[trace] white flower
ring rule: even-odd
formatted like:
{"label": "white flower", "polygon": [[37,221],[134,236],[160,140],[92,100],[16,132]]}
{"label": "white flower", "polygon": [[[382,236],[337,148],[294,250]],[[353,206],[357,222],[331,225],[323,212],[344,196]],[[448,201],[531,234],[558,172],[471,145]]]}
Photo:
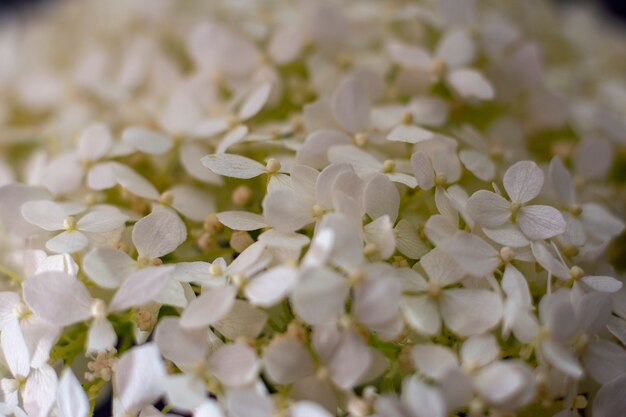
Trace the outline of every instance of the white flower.
{"label": "white flower", "polygon": [[468,201],[468,210],[473,219],[485,229],[502,229],[506,227],[509,221],[513,221],[529,239],[534,240],[547,239],[559,235],[565,231],[565,221],[561,213],[552,207],[544,205],[528,205],[526,204],[539,195],[544,183],[544,175],[537,165],[531,161],[521,161],[511,166],[504,175],[503,183],[510,199],[508,200],[498,194],[484,190],[479,191],[473,194]]}
{"label": "white flower", "polygon": [[128,217],[112,206],[95,206],[85,214],[78,216],[83,210],[80,206],[63,205],[48,201],[29,201],[22,206],[22,215],[29,222],[47,231],[63,231],[46,242],[46,247],[50,250],[57,253],[69,253],[78,252],[86,248],[90,244],[90,239],[97,239],[123,227]]}

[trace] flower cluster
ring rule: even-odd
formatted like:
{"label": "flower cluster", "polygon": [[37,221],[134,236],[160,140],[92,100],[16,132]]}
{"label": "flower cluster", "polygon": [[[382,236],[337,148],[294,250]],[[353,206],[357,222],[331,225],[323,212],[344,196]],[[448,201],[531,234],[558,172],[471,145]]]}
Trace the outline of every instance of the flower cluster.
{"label": "flower cluster", "polygon": [[1,416],[88,417],[111,392],[113,417],[189,415],[196,417],[416,417],[477,416],[616,417],[626,414],[626,279],[623,269],[624,157],[626,122],[625,37],[596,21],[588,11],[575,9],[559,16],[542,1],[433,0],[429,1],[244,1],[95,0],[62,2],[41,16],[0,26],[0,184],[0,274]]}

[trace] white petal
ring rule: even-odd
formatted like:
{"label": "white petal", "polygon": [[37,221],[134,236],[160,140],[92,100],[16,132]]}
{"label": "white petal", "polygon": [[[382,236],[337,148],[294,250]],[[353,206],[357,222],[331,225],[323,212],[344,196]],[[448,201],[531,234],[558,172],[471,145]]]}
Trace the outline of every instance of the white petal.
{"label": "white petal", "polygon": [[572,177],[567,169],[559,157],[555,156],[550,162],[548,174],[552,189],[557,195],[561,203],[572,206],[576,201],[576,194]]}
{"label": "white petal", "polygon": [[152,259],[159,258],[174,251],[180,245],[187,239],[187,231],[185,225],[173,210],[162,207],[155,207],[152,213],[138,221],[133,228],[132,235],[132,239],[140,255]]}
{"label": "white petal", "polygon": [[64,230],[64,221],[68,216],[68,215],[59,204],[49,201],[31,201],[23,204],[21,210],[22,215],[28,222],[36,225],[48,231]]}
{"label": "white petal", "polygon": [[298,250],[310,243],[310,239],[306,235],[293,232],[285,233],[274,229],[270,229],[258,236],[258,241],[261,242],[269,247],[276,248],[281,248]]}
{"label": "white petal", "polygon": [[144,153],[154,155],[161,155],[166,153],[173,147],[173,142],[171,138],[160,132],[140,126],[133,126],[125,129],[122,134],[122,141],[126,144]]}
{"label": "white petal", "polygon": [[357,78],[346,78],[339,86],[335,93],[332,103],[333,112],[336,120],[345,130],[354,133],[365,130],[369,121],[370,107],[370,100],[365,89]]}
{"label": "white petal", "polygon": [[233,340],[239,337],[256,338],[263,330],[269,316],[265,312],[243,300],[235,300],[235,303],[228,314],[222,319],[212,326],[227,338]]}
{"label": "white petal", "polygon": [[561,234],[565,232],[566,226],[565,220],[562,214],[556,209],[550,206],[536,205],[521,207],[517,220],[520,228],[527,237],[532,240],[544,240]]}
{"label": "white petal", "polygon": [[626,409],[626,375],[621,375],[621,376],[603,385],[597,393],[593,402],[592,411],[594,417],[611,417],[619,415]]}
{"label": "white petal", "polygon": [[428,276],[430,281],[434,281],[439,283],[442,285],[450,285],[459,281],[465,276],[463,271],[450,255],[439,249],[435,248],[421,258],[419,264],[424,270]]}
{"label": "white petal", "polygon": [[546,245],[541,242],[532,242],[531,247],[532,253],[538,263],[545,269],[553,275],[561,279],[565,280],[570,278],[570,272],[565,264],[554,256],[552,254]]}
{"label": "white petal", "polygon": [[212,354],[209,360],[210,369],[214,376],[222,383],[228,386],[241,386],[250,383],[257,375],[259,368],[259,361],[253,349],[242,343],[230,343],[220,348]]}
{"label": "white petal", "polygon": [[395,236],[392,223],[387,215],[385,215],[378,218],[365,226],[363,229],[364,238],[368,244],[374,244],[376,249],[376,256],[380,259],[387,259],[392,256],[395,251],[396,244],[395,243]]}
{"label": "white petal", "polygon": [[72,253],[80,251],[87,247],[89,240],[83,233],[73,230],[75,231],[65,231],[49,240],[46,244],[46,248],[51,251],[57,253]]}
{"label": "white petal", "polygon": [[257,275],[249,282],[244,291],[245,295],[252,304],[267,308],[279,303],[285,297],[286,297],[296,283],[298,276],[298,269],[287,266],[277,266]]}
{"label": "white petal", "polygon": [[249,131],[248,127],[243,125],[239,125],[234,129],[229,131],[219,143],[216,149],[215,154],[222,154],[226,152],[229,148],[240,142],[245,138]]}
{"label": "white petal", "polygon": [[425,190],[431,189],[434,185],[434,173],[432,165],[429,157],[425,153],[421,152],[417,152],[412,155],[411,160],[411,164],[413,172],[417,180],[419,187]]}
{"label": "white petal", "polygon": [[27,279],[23,284],[24,298],[30,309],[43,320],[53,325],[64,326],[88,319],[91,315],[91,307],[93,300],[87,289],[77,278],[62,272],[46,272]]}
{"label": "white petal", "polygon": [[166,317],[159,321],[155,331],[154,338],[155,342],[163,356],[167,359],[173,362],[184,370],[191,368],[198,363],[204,361],[209,349],[207,330],[205,329],[190,330],[182,327],[178,318],[174,317]]}
{"label": "white petal", "polygon": [[581,279],[586,285],[597,291],[608,293],[613,293],[619,291],[622,287],[622,282],[612,277],[608,276],[586,276]]}
{"label": "white petal", "polygon": [[530,242],[517,226],[510,224],[504,224],[496,228],[489,228],[483,227],[482,230],[487,237],[495,242],[504,246],[508,246],[512,248],[519,248],[528,246]]}
{"label": "white petal", "polygon": [[112,164],[113,171],[118,183],[127,190],[136,196],[154,200],[159,199],[159,194],[155,187],[146,179],[130,168],[125,165],[117,163]]}
{"label": "white petal", "polygon": [[121,227],[124,226],[125,222],[129,217],[118,210],[113,208],[103,208],[101,209],[93,210],[79,219],[76,226],[79,230],[87,232],[98,233],[108,232]]}
{"label": "white petal", "polygon": [[491,291],[475,289],[452,289],[444,291],[440,303],[442,317],[447,327],[457,334],[464,336],[479,334],[496,326],[500,320],[502,313],[502,303],[500,297]]}
{"label": "white petal", "polygon": [[164,392],[165,371],[158,350],[154,344],[148,343],[131,349],[124,354],[117,363],[113,381],[114,390],[122,412],[135,415],[145,406],[154,403]]}
{"label": "white petal", "polygon": [[437,304],[428,296],[419,296],[417,297],[405,297],[401,306],[404,315],[409,325],[418,332],[427,335],[431,335],[439,333],[441,326],[441,321]]}
{"label": "white petal", "polygon": [[495,94],[493,87],[485,77],[478,71],[464,68],[456,70],[449,74],[447,78],[447,81],[450,85],[460,96],[464,98],[484,100],[490,100],[494,98]]}
{"label": "white petal", "polygon": [[312,208],[309,201],[296,197],[294,193],[287,190],[277,190],[266,195],[263,201],[263,211],[264,217],[268,224],[283,232],[290,232],[295,231],[305,226],[313,221],[313,217]]}
{"label": "white petal", "polygon": [[500,352],[499,346],[494,336],[490,334],[474,336],[471,337],[463,343],[460,353],[462,361],[464,365],[484,366],[496,359]]}
{"label": "white petal", "polygon": [[366,213],[373,219],[385,215],[389,216],[390,221],[394,224],[397,217],[400,204],[400,196],[396,187],[385,175],[377,174],[369,180],[364,191]]}
{"label": "white petal", "polygon": [[598,204],[592,203],[583,204],[581,219],[588,233],[597,239],[602,242],[606,241],[620,234],[624,230],[625,226],[623,221],[609,212]]}
{"label": "white petal", "polygon": [[208,138],[219,134],[224,132],[228,130],[229,126],[229,122],[228,118],[224,116],[224,117],[211,118],[200,121],[193,130],[193,136],[199,138]]}
{"label": "white petal", "polygon": [[550,364],[565,374],[575,379],[579,379],[583,376],[584,372],[582,368],[575,357],[571,352],[555,342],[551,340],[548,340],[541,345],[541,351]]}
{"label": "white petal", "polygon": [[444,417],[446,414],[446,406],[443,397],[438,389],[430,386],[414,377],[409,377],[403,384],[402,400],[416,417]]}
{"label": "white petal", "polygon": [[112,300],[109,307],[111,311],[120,311],[135,306],[139,306],[155,299],[163,290],[167,285],[169,280],[174,269],[174,265],[164,265],[164,266],[144,268],[130,275],[127,279],[123,281]]}
{"label": "white petal", "polygon": [[347,283],[343,277],[330,269],[322,268],[316,268],[305,271],[301,277],[301,281],[292,293],[292,301],[295,312],[305,321],[310,324],[324,324],[332,322],[337,319],[344,309],[344,303],[349,291]]}
{"label": "white petal", "polygon": [[12,234],[24,237],[28,237],[39,232],[38,228],[29,222],[22,216],[21,208],[25,202],[32,201],[50,200],[51,196],[43,187],[37,187],[20,184],[10,184],[0,188],[0,216],[4,229],[8,232]]}
{"label": "white petal", "polygon": [[103,190],[108,189],[114,187],[117,183],[117,179],[113,168],[115,164],[107,163],[100,163],[95,165],[88,171],[87,176],[87,184],[90,189],[95,190]]}
{"label": "white petal", "polygon": [[477,236],[464,232],[459,231],[444,243],[440,248],[451,256],[464,271],[469,274],[476,277],[483,277],[494,272],[501,262],[499,254],[493,247]]}
{"label": "white petal", "polygon": [[504,187],[511,200],[520,203],[525,203],[537,197],[542,189],[544,181],[544,175],[542,171],[535,162],[529,161],[519,161],[509,168],[504,175],[503,180]]}
{"label": "white petal", "polygon": [[238,114],[238,118],[243,121],[255,116],[263,107],[269,99],[271,91],[271,85],[269,82],[265,82],[253,90],[246,98],[246,99],[241,106]]}
{"label": "white petal", "polygon": [[494,405],[505,406],[523,390],[525,383],[524,375],[518,372],[514,365],[503,361],[499,361],[491,364],[480,370],[475,379],[476,388],[484,399]]}
{"label": "white petal", "polygon": [[381,276],[385,272],[381,270],[375,269],[366,273],[371,276],[354,288],[353,312],[360,321],[369,326],[373,327],[383,323],[387,323],[395,317],[398,311],[398,305],[401,299],[402,287],[401,283],[397,279]]}
{"label": "white petal", "polygon": [[13,321],[6,325],[0,335],[0,342],[2,347],[3,355],[11,373],[15,377],[27,377],[30,371],[30,359],[29,350],[19,325],[17,321]]}
{"label": "white petal", "polygon": [[83,130],[78,141],[78,152],[82,160],[95,161],[105,156],[111,148],[113,140],[108,126],[102,123],[95,123]]}
{"label": "white petal", "polygon": [[310,166],[321,170],[329,164],[327,153],[328,149],[332,146],[344,145],[348,145],[352,143],[352,139],[347,135],[341,131],[328,129],[321,129],[313,132],[307,136],[303,145],[299,147],[296,156],[296,162]]}
{"label": "white petal", "polygon": [[416,228],[410,222],[405,219],[401,219],[396,226],[395,230],[396,234],[396,245],[398,250],[405,256],[411,259],[418,259],[428,252],[429,249],[419,236]]}
{"label": "white petal", "polygon": [[296,338],[286,336],[273,339],[264,351],[263,360],[265,369],[270,379],[280,384],[290,384],[313,373],[314,369],[314,364],[310,354],[302,342]]}
{"label": "white petal", "polygon": [[51,366],[45,364],[36,369],[33,369],[31,373],[28,377],[22,389],[22,403],[27,414],[31,416],[36,415],[47,416],[54,404],[58,382],[56,372]]}
{"label": "white petal", "polygon": [[591,343],[586,349],[582,358],[586,370],[593,379],[600,384],[604,384],[626,373],[626,351],[618,345],[605,340],[598,340]]}
{"label": "white petal", "polygon": [[206,399],[206,392],[204,384],[202,380],[193,376],[186,374],[168,375],[164,381],[167,401],[168,404],[178,410],[193,410],[200,406]]}
{"label": "white petal", "polygon": [[171,206],[184,216],[193,221],[202,222],[210,214],[215,211],[215,202],[211,194],[200,189],[199,188],[187,185],[178,185],[173,187],[169,190],[173,196],[173,200]]}
{"label": "white petal", "polygon": [[89,403],[86,394],[70,368],[66,368],[61,377],[57,388],[56,401],[56,410],[58,417],[86,417],[89,415],[90,409]]}
{"label": "white petal", "polygon": [[82,267],[84,271],[94,283],[104,288],[117,288],[123,280],[136,270],[136,262],[124,252],[111,247],[100,247],[89,252],[83,259]]}
{"label": "white petal", "polygon": [[429,240],[437,247],[453,236],[458,230],[458,219],[456,224],[451,222],[450,218],[438,214],[430,217],[424,226],[424,232]]}
{"label": "white petal", "polygon": [[43,174],[42,183],[52,194],[57,195],[66,194],[75,190],[79,187],[82,181],[84,173],[84,168],[74,153],[62,154],[50,161]]}
{"label": "white petal", "polygon": [[495,165],[488,157],[479,151],[471,150],[463,150],[459,152],[459,157],[467,169],[477,177],[483,181],[491,181],[495,175]]}
{"label": "white petal", "polygon": [[449,348],[434,344],[419,344],[412,349],[411,354],[412,360],[418,371],[426,376],[436,380],[441,378],[450,370],[458,367],[459,365],[457,357]]}
{"label": "white petal", "polygon": [[96,352],[105,351],[106,349],[114,347],[117,341],[117,336],[110,322],[105,318],[96,318],[91,325],[89,330],[87,343],[86,347],[86,351],[91,352]]}
{"label": "white petal", "polygon": [[470,197],[467,203],[467,208],[470,215],[476,222],[483,226],[490,228],[497,228],[509,220],[511,216],[510,203],[503,197],[495,193],[484,190],[479,190]]}
{"label": "white petal", "polygon": [[209,170],[203,165],[199,156],[207,153],[206,149],[200,145],[195,143],[184,143],[181,147],[179,153],[179,157],[181,164],[189,175],[194,178],[205,183],[221,185],[223,182],[223,178]]}
{"label": "white petal", "polygon": [[395,127],[387,136],[387,140],[397,142],[403,142],[413,144],[424,141],[432,139],[435,137],[434,133],[428,130],[422,128],[418,126],[412,125],[400,124]]}
{"label": "white petal", "polygon": [[332,416],[326,409],[314,402],[310,401],[299,401],[291,406],[290,411],[290,417],[330,417]]}
{"label": "white petal", "polygon": [[227,211],[216,214],[221,223],[229,228],[235,230],[248,231],[257,230],[268,226],[267,224],[262,216],[254,213],[242,211]]}
{"label": "white petal", "polygon": [[338,345],[332,354],[332,358],[327,365],[330,369],[331,373],[331,377],[335,385],[344,389],[348,389],[353,387],[364,377],[370,366],[372,358],[367,346],[364,342],[362,337],[357,332],[348,330],[344,332]]}
{"label": "white petal", "polygon": [[265,167],[260,163],[251,159],[239,155],[229,154],[214,154],[202,157],[201,161],[204,166],[216,174],[228,177],[232,177],[242,179],[248,179],[256,177],[266,172]]}
{"label": "white petal", "polygon": [[205,290],[201,296],[192,301],[182,314],[180,322],[181,326],[188,329],[192,329],[214,324],[225,316],[231,309],[235,300],[236,291],[232,286]]}
{"label": "white petal", "polygon": [[475,47],[467,32],[462,30],[450,30],[445,33],[437,46],[436,53],[437,58],[444,60],[449,67],[456,68],[468,65],[473,61],[475,53]]}
{"label": "white petal", "polygon": [[276,413],[276,407],[272,398],[267,393],[265,389],[259,383],[258,385],[243,388],[230,390],[226,396],[226,402],[225,406],[231,417],[273,417]]}

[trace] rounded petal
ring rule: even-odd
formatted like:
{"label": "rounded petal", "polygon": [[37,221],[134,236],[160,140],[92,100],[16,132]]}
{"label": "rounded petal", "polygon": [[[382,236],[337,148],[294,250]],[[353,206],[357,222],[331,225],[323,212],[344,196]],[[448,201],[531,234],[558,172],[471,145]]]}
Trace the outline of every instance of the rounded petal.
{"label": "rounded petal", "polygon": [[83,259],[82,267],[84,271],[91,280],[98,285],[104,288],[117,288],[121,283],[125,279],[137,269],[136,261],[124,252],[111,247],[100,247],[89,252]]}
{"label": "rounded petal", "polygon": [[525,203],[533,199],[538,196],[543,186],[544,180],[544,174],[534,161],[520,161],[510,166],[504,175],[503,180],[503,185],[511,200],[520,203]]}
{"label": "rounded petal", "polygon": [[522,207],[518,216],[517,221],[522,232],[531,240],[544,240],[564,233],[566,229],[566,223],[564,218],[560,211],[550,206],[538,205],[533,205]]}
{"label": "rounded petal", "polygon": [[235,301],[236,291],[233,287],[228,286],[226,287],[211,289],[204,291],[202,295],[190,303],[181,316],[180,322],[181,326],[188,329],[192,329],[214,324],[227,315],[233,306]]}
{"label": "rounded petal", "polygon": [[291,232],[300,229],[313,221],[313,213],[309,201],[298,198],[291,191],[282,189],[267,194],[263,201],[263,211],[264,217],[268,224],[283,232]]}
{"label": "rounded petal", "polygon": [[227,386],[235,387],[245,385],[253,381],[259,370],[259,361],[253,349],[242,343],[231,343],[221,347],[210,356],[209,364],[212,374],[222,383]]}
{"label": "rounded petal", "polygon": [[252,304],[267,308],[279,303],[283,298],[287,296],[297,282],[299,271],[295,268],[288,266],[277,266],[261,273],[252,278],[244,290],[245,295]]}
{"label": "rounded petal", "polygon": [[313,373],[314,371],[314,364],[311,355],[301,341],[296,338],[290,337],[282,337],[273,339],[264,351],[263,362],[265,369],[270,379],[280,384],[290,384]]}
{"label": "rounded petal", "polygon": [[468,212],[472,219],[484,227],[493,228],[497,228],[505,223],[510,219],[511,215],[510,203],[504,197],[492,192],[484,190],[479,190],[470,197],[467,202],[467,206]]}
{"label": "rounded petal", "polygon": [[446,326],[456,333],[462,336],[467,336],[480,334],[496,326],[502,317],[502,302],[499,296],[493,292],[485,290],[475,289],[464,289],[452,289],[444,291],[440,302],[441,310],[441,314]]}
{"label": "rounded petal", "polygon": [[357,78],[350,77],[346,79],[341,83],[336,91],[332,101],[333,112],[336,120],[344,129],[350,132],[355,133],[366,129],[369,121],[370,109],[370,100],[366,90]]}
{"label": "rounded petal", "polygon": [[267,102],[270,96],[271,90],[271,85],[269,82],[265,82],[257,87],[249,94],[241,105],[238,115],[238,118],[243,121],[255,116],[263,107]]}
{"label": "rounded petal", "polygon": [[56,401],[56,412],[59,417],[88,417],[90,410],[89,402],[86,394],[70,368],[66,368],[61,377],[57,388]]}
{"label": "rounded petal", "polygon": [[366,212],[373,220],[386,214],[392,223],[395,223],[400,205],[400,195],[395,185],[384,175],[377,174],[366,184],[364,192]]}
{"label": "rounded petal", "polygon": [[171,138],[160,132],[140,126],[134,126],[125,129],[122,134],[122,141],[126,144],[144,153],[154,155],[161,155],[166,153],[173,147],[173,142]]}
{"label": "rounded petal", "polygon": [[134,225],[132,233],[132,239],[140,255],[152,259],[159,258],[176,250],[187,238],[187,230],[185,225],[175,212],[167,208],[157,206],[149,215],[141,219]]}
{"label": "rounded petal", "polygon": [[254,213],[243,211],[226,211],[217,214],[218,220],[224,225],[232,230],[247,231],[257,230],[268,226],[263,216]]}
{"label": "rounded petal", "polygon": [[478,71],[466,68],[455,70],[447,76],[447,81],[455,92],[463,98],[469,99],[488,100],[492,100],[495,96],[495,92],[493,87],[485,77]]}
{"label": "rounded petal", "polygon": [[23,204],[21,208],[22,216],[30,223],[38,226],[45,230],[50,231],[62,230],[65,229],[64,222],[68,215],[64,209],[59,204],[49,201],[30,201]]}
{"label": "rounded petal", "polygon": [[166,265],[162,266],[145,268],[131,274],[127,279],[123,281],[110,303],[109,308],[112,311],[120,311],[135,306],[139,306],[156,299],[163,290],[168,284],[174,269],[174,265]]}
{"label": "rounded petal", "polygon": [[23,285],[24,299],[31,310],[44,321],[59,326],[64,326],[85,320],[90,317],[93,300],[87,288],[75,277],[62,272],[55,271],[42,273],[25,280]]}
{"label": "rounded petal", "polygon": [[344,305],[349,289],[347,282],[341,275],[329,269],[323,268],[316,268],[304,271],[300,282],[294,290],[292,294],[292,301],[295,312],[305,321],[310,324],[327,324],[335,321],[344,310]]}
{"label": "rounded petal", "polygon": [[265,166],[258,162],[248,158],[238,155],[223,153],[225,154],[215,154],[202,157],[201,161],[204,166],[216,174],[228,177],[232,177],[242,179],[248,179],[256,177],[266,172]]}

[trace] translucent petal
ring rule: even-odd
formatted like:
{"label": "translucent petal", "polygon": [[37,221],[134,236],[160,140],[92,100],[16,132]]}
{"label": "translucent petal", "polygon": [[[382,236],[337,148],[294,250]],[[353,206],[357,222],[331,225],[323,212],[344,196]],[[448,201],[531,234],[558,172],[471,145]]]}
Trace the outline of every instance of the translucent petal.
{"label": "translucent petal", "polygon": [[476,277],[483,277],[492,273],[499,266],[501,261],[498,253],[493,247],[477,236],[467,233],[459,231],[444,243],[440,248],[451,256],[461,268],[467,273]]}
{"label": "translucent petal", "polygon": [[395,127],[387,136],[387,140],[395,142],[403,142],[413,144],[424,141],[432,139],[436,136],[434,133],[428,130],[422,128],[418,126],[412,125],[400,124]]}
{"label": "translucent petal", "polygon": [[487,79],[479,72],[475,70],[463,68],[461,69],[455,70],[448,75],[447,81],[454,90],[462,97],[468,99],[491,100],[495,97],[494,89]]}
{"label": "translucent petal", "polygon": [[433,335],[439,333],[441,326],[438,304],[428,296],[424,295],[425,296],[411,297],[405,297],[401,306],[405,317],[409,325],[418,332],[427,335]]}
{"label": "translucent petal", "polygon": [[520,203],[525,203],[533,199],[538,196],[543,186],[544,180],[544,174],[534,161],[519,161],[508,168],[503,178],[503,185],[511,200]]}
{"label": "translucent petal", "polygon": [[82,231],[96,233],[101,233],[108,232],[123,226],[128,217],[120,211],[114,208],[102,208],[100,209],[95,209],[81,217],[78,221],[76,227]]}
{"label": "translucent petal", "polygon": [[551,161],[549,166],[548,175],[552,188],[561,202],[569,206],[573,205],[576,201],[576,194],[572,177],[560,158],[556,155]]}
{"label": "translucent petal", "polygon": [[467,32],[460,30],[450,30],[444,34],[437,47],[435,55],[440,59],[444,60],[450,68],[457,68],[471,64],[475,56],[475,47]]}
{"label": "translucent petal", "polygon": [[480,366],[481,367],[493,361],[498,357],[500,350],[498,343],[494,336],[490,334],[480,335],[470,337],[464,342],[461,348],[460,355],[464,365]]}
{"label": "translucent petal", "polygon": [[254,89],[246,98],[242,104],[239,111],[238,116],[240,120],[244,121],[256,115],[261,110],[268,100],[271,92],[271,85],[269,82],[265,82]]}
{"label": "translucent petal", "polygon": [[264,351],[263,360],[264,367],[270,379],[280,384],[289,384],[314,373],[314,364],[311,355],[301,341],[296,338],[290,337],[283,337],[273,339]]}
{"label": "translucent petal", "polygon": [[206,329],[187,329],[180,325],[180,320],[175,317],[165,317],[159,321],[156,328],[154,338],[156,344],[161,354],[167,359],[173,362],[178,366],[185,370],[191,368],[196,364],[204,361],[209,349],[209,346]]}
{"label": "translucent petal", "polygon": [[565,232],[566,224],[563,215],[556,209],[550,206],[536,205],[521,207],[517,220],[520,228],[525,235],[532,240],[542,240],[557,236]]}
{"label": "translucent petal", "polygon": [[90,408],[86,393],[83,389],[70,368],[66,368],[63,372],[58,385],[56,397],[56,412],[59,417],[87,417],[89,414]]}
{"label": "translucent petal", "polygon": [[626,375],[622,375],[603,385],[597,393],[592,405],[592,412],[594,417],[611,417],[619,415],[626,407]]}
{"label": "translucent petal", "polygon": [[261,273],[252,278],[244,290],[245,295],[252,304],[267,308],[279,303],[291,290],[297,282],[299,271],[295,268],[288,266],[277,266]]}
{"label": "translucent petal", "polygon": [[411,165],[418,184],[421,189],[428,190],[434,186],[434,173],[432,165],[429,157],[425,153],[421,152],[417,152],[412,155],[411,160]]}
{"label": "translucent petal", "polygon": [[193,221],[199,222],[203,221],[210,214],[215,212],[216,206],[212,195],[197,187],[186,185],[178,185],[173,187],[169,191],[172,193],[173,199],[171,206],[184,216]]}
{"label": "translucent petal", "polygon": [[89,243],[88,238],[83,233],[73,230],[75,231],[66,231],[50,239],[46,244],[46,248],[52,252],[61,253],[72,253],[80,251],[86,248]]}
{"label": "translucent petal", "polygon": [[202,157],[201,161],[203,165],[218,175],[243,179],[248,179],[256,177],[266,172],[265,167],[260,163],[251,159],[242,156],[231,154],[214,154]]}
{"label": "translucent petal", "polygon": [[180,323],[182,327],[189,329],[193,329],[213,324],[226,316],[234,304],[236,292],[232,286],[205,290],[202,295],[190,303],[181,316]]}
{"label": "translucent petal", "polygon": [[110,303],[109,309],[112,311],[120,311],[132,307],[142,305],[155,299],[167,285],[172,273],[174,269],[174,265],[166,265],[162,266],[145,268],[131,274],[127,279],[123,281]]}
{"label": "translucent petal", "polygon": [[77,278],[62,272],[43,272],[24,281],[23,288],[25,301],[31,310],[39,317],[48,323],[60,326],[64,326],[88,319],[91,315],[91,307],[93,300],[86,287]]}
{"label": "translucent petal", "polygon": [[336,121],[346,130],[353,133],[364,131],[367,127],[369,121],[370,107],[370,100],[366,91],[357,78],[347,78],[340,84],[333,97],[332,104],[333,111]]}
{"label": "translucent petal", "polygon": [[156,200],[159,198],[159,194],[155,187],[146,179],[130,168],[125,165],[118,163],[113,163],[112,168],[118,183],[127,190],[133,194],[140,197]]}
{"label": "translucent petal", "polygon": [[165,370],[161,361],[160,355],[156,347],[152,342],[144,345],[134,347],[126,352],[117,362],[113,380],[114,392],[122,412],[135,415],[144,407],[154,402],[164,394],[164,388]]}
{"label": "translucent petal", "polygon": [[366,213],[373,219],[385,215],[389,216],[390,221],[394,224],[397,217],[398,211],[400,204],[400,198],[399,193],[396,187],[385,175],[377,174],[369,180],[364,191]]}
{"label": "translucent petal", "polygon": [[50,201],[31,201],[23,204],[21,210],[22,216],[29,222],[49,231],[64,230],[64,222],[68,215],[64,209],[59,205]]}
{"label": "translucent petal", "polygon": [[479,190],[470,197],[467,203],[467,208],[470,215],[475,221],[483,226],[490,228],[497,228],[509,220],[511,216],[510,203],[503,197],[495,193],[484,190]]}
{"label": "translucent petal", "polygon": [[265,221],[270,225],[283,232],[291,232],[300,229],[313,221],[313,211],[309,201],[304,199],[298,198],[294,193],[287,190],[277,190],[267,194],[262,203]]}
{"label": "translucent petal", "polygon": [[467,169],[478,178],[483,181],[491,181],[495,175],[495,165],[488,157],[481,152],[473,150],[461,150],[459,153],[459,158]]}
{"label": "translucent petal", "polygon": [[322,268],[316,268],[304,271],[300,282],[293,292],[292,297],[293,306],[296,313],[305,321],[310,324],[324,324],[334,322],[344,310],[344,303],[349,291],[347,283],[343,277],[330,269]]}
{"label": "translucent petal", "polygon": [[140,255],[152,259],[159,258],[173,251],[187,239],[187,230],[185,225],[173,210],[163,207],[158,206],[153,209],[152,213],[138,221],[133,228],[132,235],[132,239]]}
{"label": "translucent petal", "polygon": [[122,141],[126,144],[144,153],[152,155],[162,155],[168,152],[173,147],[173,140],[166,135],[158,131],[139,126],[133,126],[125,129],[122,133]]}
{"label": "translucent petal", "polygon": [[242,343],[230,343],[220,348],[212,354],[209,360],[209,364],[212,374],[222,383],[228,386],[242,386],[251,382],[257,375],[259,368],[259,361],[253,349]]}
{"label": "translucent petal", "polygon": [[329,164],[327,153],[328,149],[332,146],[343,145],[348,145],[352,143],[352,139],[347,135],[341,131],[328,129],[322,129],[313,132],[307,136],[304,143],[298,149],[296,153],[296,162],[307,165],[321,170]]}
{"label": "translucent petal", "polygon": [[104,288],[117,288],[123,280],[136,270],[136,262],[126,253],[111,247],[100,247],[89,252],[83,259],[83,269],[90,279],[98,285]]}
{"label": "translucent petal", "polygon": [[459,363],[455,353],[448,348],[440,345],[432,344],[418,344],[411,350],[411,357],[414,364],[419,372],[426,376],[437,380],[441,378],[450,370],[458,367]]}
{"label": "translucent petal", "polygon": [[102,123],[95,123],[83,130],[78,140],[78,152],[82,160],[95,161],[105,156],[111,148],[113,140],[108,126]]}
{"label": "translucent petal", "polygon": [[467,336],[480,334],[496,326],[501,318],[503,309],[501,300],[499,296],[491,291],[476,289],[464,289],[452,289],[444,291],[440,302],[441,314],[446,326],[450,328],[453,332],[462,336]]}
{"label": "translucent petal", "polygon": [[96,318],[92,323],[89,329],[86,347],[86,351],[91,352],[96,352],[105,351],[106,349],[114,347],[117,341],[117,336],[110,322],[105,318]]}

